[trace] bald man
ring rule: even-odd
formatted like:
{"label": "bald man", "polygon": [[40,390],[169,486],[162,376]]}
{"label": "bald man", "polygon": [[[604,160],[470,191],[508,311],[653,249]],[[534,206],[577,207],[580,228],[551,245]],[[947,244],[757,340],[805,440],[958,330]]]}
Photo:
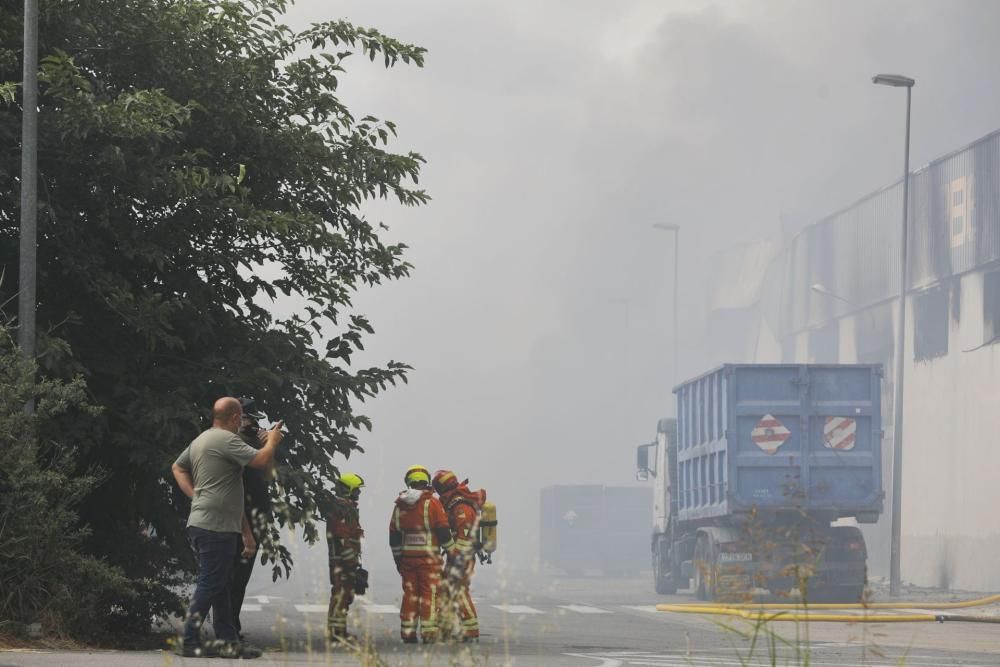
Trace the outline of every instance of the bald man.
{"label": "bald man", "polygon": [[[273,462],[276,449],[283,436],[280,421],[267,433],[263,447],[258,450],[248,445],[238,435],[242,419],[242,409],[238,398],[224,397],[215,402],[212,413],[213,426],[196,437],[172,465],[173,475],[180,488],[192,501],[187,525],[191,542],[199,560],[199,575],[184,628],[183,641],[177,652],[186,657],[208,657],[255,658],[261,655],[260,650],[241,643],[234,625],[230,596],[233,566],[242,534],[245,551],[252,555],[256,547],[244,510],[243,468],[247,466],[265,470]],[[200,630],[210,608],[213,612],[213,624],[217,641],[214,647],[202,645]]]}

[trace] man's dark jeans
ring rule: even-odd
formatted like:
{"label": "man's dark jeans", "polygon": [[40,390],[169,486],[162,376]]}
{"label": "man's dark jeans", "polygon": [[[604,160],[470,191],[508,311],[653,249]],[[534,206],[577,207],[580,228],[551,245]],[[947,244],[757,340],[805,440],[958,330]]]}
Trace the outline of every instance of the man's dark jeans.
{"label": "man's dark jeans", "polygon": [[[242,556],[243,544],[241,536],[238,542],[238,548],[233,565],[233,580],[231,588],[231,607],[233,611],[233,621],[237,633],[242,633],[240,614],[248,584],[250,580],[255,563],[256,557],[246,558]],[[255,535],[255,540],[259,536]]]}
{"label": "man's dark jeans", "polygon": [[239,533],[221,533],[192,526],[188,528],[191,542],[199,560],[199,573],[196,587],[185,624],[183,641],[185,648],[201,645],[200,628],[211,608],[213,612],[213,625],[217,639],[232,642],[238,641],[238,635],[233,622],[233,612],[230,601],[233,565],[240,538]]}

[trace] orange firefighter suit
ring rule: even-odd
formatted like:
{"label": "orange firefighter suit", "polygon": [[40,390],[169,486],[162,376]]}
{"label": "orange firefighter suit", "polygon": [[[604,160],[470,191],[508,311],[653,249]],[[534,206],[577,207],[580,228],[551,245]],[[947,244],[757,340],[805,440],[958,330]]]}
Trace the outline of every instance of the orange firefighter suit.
{"label": "orange firefighter suit", "polygon": [[442,566],[441,549],[451,549],[453,544],[447,518],[442,505],[430,489],[409,488],[402,492],[396,500],[389,527],[389,540],[397,569],[402,577],[403,597],[400,612],[402,639],[406,642],[416,642],[418,630],[424,642],[437,641],[439,630],[437,612],[440,591]]}
{"label": "orange firefighter suit", "polygon": [[469,491],[466,482],[440,494],[454,539],[454,545],[447,553],[447,563],[445,571],[445,581],[448,588],[448,598],[460,621],[462,636],[466,641],[479,638],[479,626],[477,612],[471,596],[470,586],[475,564],[478,546],[477,541],[481,507],[486,498],[485,490]]}
{"label": "orange firefighter suit", "polygon": [[328,616],[328,625],[332,638],[346,638],[348,613],[355,596],[356,576],[360,566],[362,529],[360,523],[357,502],[348,498],[336,497],[332,508],[327,518],[327,535],[331,588],[331,595]]}

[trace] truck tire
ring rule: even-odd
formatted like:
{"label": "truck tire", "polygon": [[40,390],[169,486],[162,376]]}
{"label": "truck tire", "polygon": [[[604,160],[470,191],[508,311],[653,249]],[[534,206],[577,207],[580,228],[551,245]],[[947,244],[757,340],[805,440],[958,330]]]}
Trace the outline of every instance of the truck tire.
{"label": "truck tire", "polygon": [[709,535],[702,533],[697,536],[694,553],[694,578],[693,585],[697,599],[703,601],[714,600],[716,596],[715,583],[717,567],[714,542]]}
{"label": "truck tire", "polygon": [[670,559],[667,553],[665,540],[658,540],[653,557],[653,571],[655,592],[661,595],[676,594],[678,586],[675,572]]}
{"label": "truck tire", "polygon": [[[865,547],[864,562],[853,580],[847,579],[821,586],[810,592],[809,598],[812,602],[823,603],[858,603],[863,601],[867,585],[867,552]],[[843,545],[860,541],[864,546],[864,537],[859,528],[852,526],[837,526],[830,529],[831,540],[836,546],[839,552],[843,552]]]}

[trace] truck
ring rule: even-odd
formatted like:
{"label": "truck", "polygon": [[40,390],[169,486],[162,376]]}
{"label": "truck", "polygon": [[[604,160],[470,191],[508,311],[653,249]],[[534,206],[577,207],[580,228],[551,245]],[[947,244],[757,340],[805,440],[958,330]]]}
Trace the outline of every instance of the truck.
{"label": "truck", "polygon": [[867,548],[859,524],[874,523],[883,511],[881,393],[882,370],[879,365],[727,364],[675,387],[676,417],[658,420],[655,441],[637,447],[637,478],[654,481],[651,551],[655,592],[668,595],[689,587],[700,600],[747,600],[767,596],[798,596],[808,601],[858,602],[863,596],[867,581]]}
{"label": "truck", "polygon": [[648,569],[648,531],[652,513],[652,490],[647,486],[610,486],[591,484],[557,485],[543,488],[540,495],[540,560],[543,565],[560,570],[571,576],[600,573],[606,576],[621,576],[635,574]]}

